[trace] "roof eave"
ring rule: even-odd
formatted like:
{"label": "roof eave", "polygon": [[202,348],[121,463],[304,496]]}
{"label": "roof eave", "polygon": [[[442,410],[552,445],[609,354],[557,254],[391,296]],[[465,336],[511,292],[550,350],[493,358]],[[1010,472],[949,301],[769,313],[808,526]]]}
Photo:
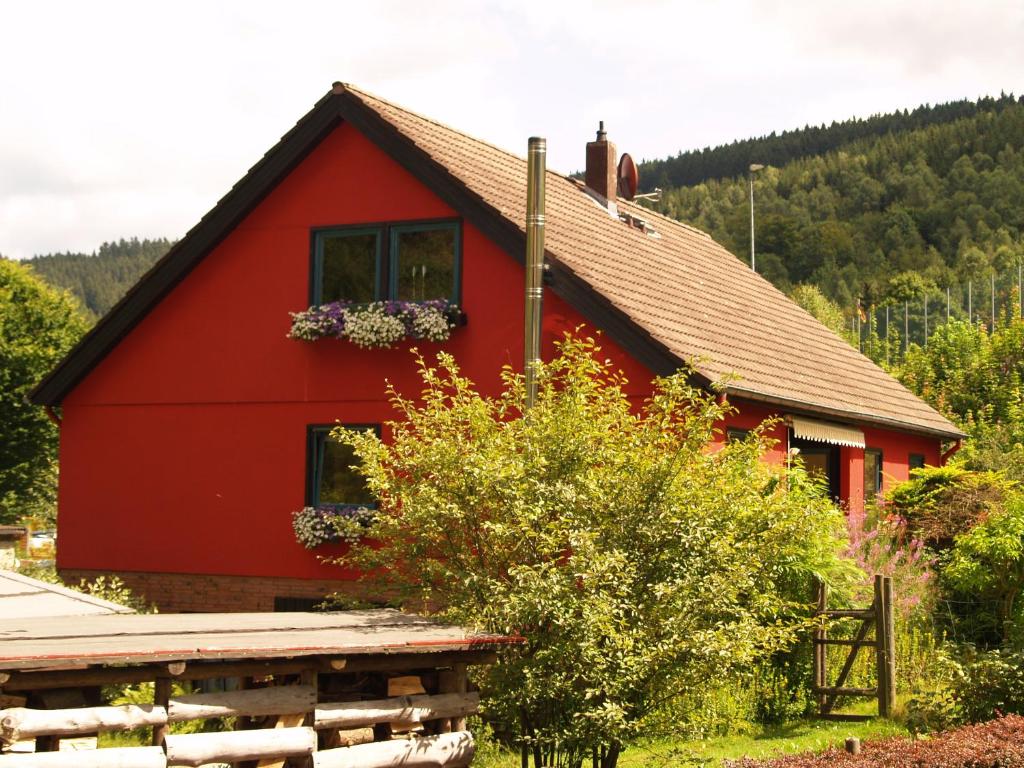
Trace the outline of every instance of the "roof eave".
{"label": "roof eave", "polygon": [[726,392],[729,396],[785,408],[799,414],[814,416],[827,416],[841,422],[860,425],[868,425],[904,433],[947,440],[959,440],[968,436],[951,424],[948,429],[944,429],[869,413],[836,408],[820,404],[806,402],[733,386],[726,386]]}

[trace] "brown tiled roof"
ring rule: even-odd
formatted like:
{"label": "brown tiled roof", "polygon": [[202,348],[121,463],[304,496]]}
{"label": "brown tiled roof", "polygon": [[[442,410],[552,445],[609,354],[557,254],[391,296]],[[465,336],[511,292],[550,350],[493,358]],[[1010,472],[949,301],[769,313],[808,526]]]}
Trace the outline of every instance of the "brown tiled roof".
{"label": "brown tiled roof", "polygon": [[[681,361],[688,361],[711,382],[726,382],[731,394],[851,420],[903,427],[952,437],[963,434],[951,423],[701,231],[619,198],[617,210],[647,220],[658,236],[652,236],[612,215],[575,180],[548,170],[546,210],[546,251],[594,288]],[[525,226],[526,162],[520,157],[348,85],[344,87],[520,230]]]}
{"label": "brown tiled roof", "polygon": [[[689,361],[706,382],[729,381],[728,392],[789,410],[950,438],[963,433],[752,271],[703,232],[619,199],[618,210],[650,221],[657,233],[656,238],[611,216],[576,180],[548,171],[545,244],[553,278],[552,289],[656,373],[664,374]],[[340,122],[349,121],[514,257],[523,258],[526,188],[525,159],[345,84],[336,84],[126,295],[31,393],[33,403],[56,405],[197,264]]]}

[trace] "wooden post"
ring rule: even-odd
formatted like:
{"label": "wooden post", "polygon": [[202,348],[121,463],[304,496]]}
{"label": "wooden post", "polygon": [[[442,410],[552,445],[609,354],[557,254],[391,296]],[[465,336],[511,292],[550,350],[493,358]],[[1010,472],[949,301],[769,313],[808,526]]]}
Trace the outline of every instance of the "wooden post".
{"label": "wooden post", "polygon": [[[823,641],[828,637],[825,627],[826,618],[823,614],[827,607],[827,585],[821,580],[816,580],[818,622],[814,634],[814,684],[816,689],[821,689],[827,687],[827,670],[826,666],[827,648]],[[827,700],[825,694],[819,693],[817,697],[820,714],[824,714]]]}
{"label": "wooden post", "polygon": [[879,716],[888,717],[890,713],[889,704],[888,663],[887,659],[888,641],[886,635],[883,576],[877,574],[874,579],[874,598],[872,607],[875,613],[877,697]]}
{"label": "wooden post", "polygon": [[[439,694],[466,694],[468,686],[467,664],[455,662],[449,670],[442,670],[439,675],[439,681],[438,690]],[[457,732],[466,730],[466,721],[464,716],[456,716],[447,721],[441,723],[440,732]]]}
{"label": "wooden post", "polygon": [[892,577],[886,576],[883,582],[883,601],[885,617],[886,657],[886,696],[887,709],[890,714],[895,706],[896,672],[895,631],[894,608],[894,597]]}
{"label": "wooden post", "polygon": [[[170,699],[171,689],[171,680],[167,677],[159,677],[155,679],[154,688],[154,707],[158,707],[163,708],[165,712]],[[157,746],[163,746],[165,739],[169,732],[169,727],[166,721],[163,724],[154,726],[152,730],[152,745]]]}

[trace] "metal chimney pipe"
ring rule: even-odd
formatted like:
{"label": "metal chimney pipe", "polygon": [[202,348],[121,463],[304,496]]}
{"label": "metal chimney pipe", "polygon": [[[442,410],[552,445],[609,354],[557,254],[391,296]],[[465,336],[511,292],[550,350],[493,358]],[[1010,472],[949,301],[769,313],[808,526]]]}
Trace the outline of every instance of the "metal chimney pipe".
{"label": "metal chimney pipe", "polygon": [[545,203],[546,139],[532,136],[528,141],[527,174],[525,309],[524,370],[526,390],[526,409],[532,408],[535,403],[537,394],[537,370],[540,364],[544,259],[545,245]]}

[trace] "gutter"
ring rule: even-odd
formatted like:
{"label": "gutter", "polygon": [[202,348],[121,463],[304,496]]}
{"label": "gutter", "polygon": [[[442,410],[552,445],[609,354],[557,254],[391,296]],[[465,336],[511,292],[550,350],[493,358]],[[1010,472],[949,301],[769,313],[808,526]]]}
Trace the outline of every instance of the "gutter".
{"label": "gutter", "polygon": [[962,439],[957,439],[951,447],[941,454],[939,465],[944,467],[950,459],[962,448]]}
{"label": "gutter", "polygon": [[60,430],[62,425],[62,420],[52,405],[45,405],[44,408],[46,414],[50,421]]}

